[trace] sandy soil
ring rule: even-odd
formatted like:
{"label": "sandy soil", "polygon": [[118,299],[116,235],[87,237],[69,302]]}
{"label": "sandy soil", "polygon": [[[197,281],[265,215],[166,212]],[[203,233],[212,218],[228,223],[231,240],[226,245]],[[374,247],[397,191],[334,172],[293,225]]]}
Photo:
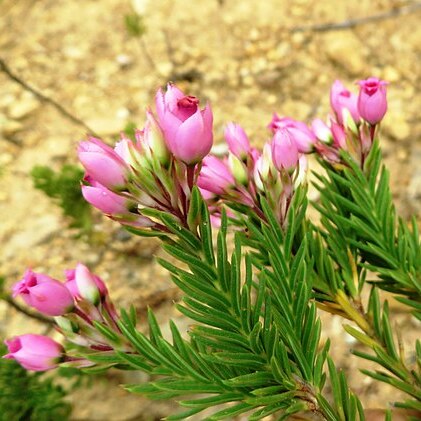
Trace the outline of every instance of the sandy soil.
{"label": "sandy soil", "polygon": [[[362,25],[342,31],[297,31],[298,27],[363,17],[415,3],[407,1],[285,0],[204,0],[193,2],[185,0],[157,0],[146,2],[146,33],[143,40],[155,64],[151,66],[140,42],[128,35],[124,25],[124,15],[131,12],[131,2],[123,0],[0,0],[0,56],[21,78],[68,109],[106,140],[114,141],[129,120],[143,125],[145,109],[152,101],[155,90],[169,80],[176,80],[183,88],[213,103],[216,139],[221,140],[223,123],[234,121],[241,123],[257,146],[268,138],[266,127],[274,111],[307,121],[316,115],[324,117],[328,111],[328,90],[334,79],[339,78],[351,86],[357,80],[373,74],[389,81],[389,112],[383,126],[383,146],[399,210],[404,218],[421,209],[421,124],[418,118],[420,108],[421,40],[420,12]],[[74,238],[58,208],[32,186],[29,172],[34,165],[47,163],[58,169],[65,162],[76,162],[75,145],[87,132],[0,73],[0,221],[0,273],[11,283],[19,277],[27,266],[60,277],[64,269],[81,260],[90,265],[108,282],[114,299],[121,307],[134,303],[140,310],[151,304],[164,322],[169,316],[184,322],[170,305],[179,294],[153,259],[159,252],[156,240],[129,239],[112,223],[99,216],[96,228],[102,239],[95,247]],[[90,387],[73,395],[74,418],[80,420],[149,420],[173,412],[171,404],[152,403],[123,391],[118,384],[139,379],[112,373]],[[333,356],[349,374],[350,382],[367,407],[385,406],[396,398],[396,392],[359,375],[357,359],[349,357],[348,351],[354,344],[342,334],[341,320],[323,316],[326,321],[325,336],[335,336]],[[4,336],[43,329],[0,303],[0,334]],[[398,314],[396,321],[412,341],[420,327],[398,306],[394,306]]]}

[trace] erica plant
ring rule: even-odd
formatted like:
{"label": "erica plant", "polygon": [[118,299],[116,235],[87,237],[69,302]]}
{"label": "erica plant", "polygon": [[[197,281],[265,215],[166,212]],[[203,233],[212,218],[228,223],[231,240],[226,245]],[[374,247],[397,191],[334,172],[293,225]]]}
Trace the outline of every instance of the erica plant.
{"label": "erica plant", "polygon": [[[63,346],[48,338],[29,334],[7,340],[8,355],[29,370],[47,370],[64,364],[91,370],[114,368],[143,371],[151,376],[147,383],[127,385],[127,390],[155,399],[176,399],[185,410],[168,416],[169,420],[183,419],[215,406],[208,420],[228,419],[243,413],[252,421],[271,416],[279,420],[297,414],[305,419],[364,421],[368,413],[349,387],[345,373],[338,369],[329,355],[330,340],[321,341],[322,326],[316,309],[344,317],[344,329],[366,349],[353,352],[356,357],[374,362],[374,370],[361,370],[363,374],[388,384],[404,393],[406,398],[392,404],[419,418],[421,409],[421,343],[417,341],[413,350],[404,350],[401,339],[405,332],[396,332],[391,323],[387,300],[380,300],[379,289],[390,291],[421,320],[421,251],[416,220],[409,226],[396,216],[388,182],[388,171],[383,167],[378,138],[380,123],[387,110],[386,82],[371,78],[359,82],[359,94],[353,93],[337,80],[332,86],[330,97],[332,110],[327,120],[316,119],[310,125],[275,113],[268,127],[273,137],[261,150],[252,147],[245,131],[236,123],[227,124],[224,135],[228,148],[225,157],[211,155],[213,137],[211,105],[201,106],[198,98],[185,94],[172,84],[156,94],[156,113],[148,109],[144,129],[136,131],[135,141],[123,136],[113,149],[95,137],[81,142],[77,153],[86,173],[81,191],[87,201],[136,235],[158,236],[171,259],[159,261],[185,296],[175,307],[192,322],[187,332],[182,331],[170,320],[171,337],[164,337],[152,311],[148,315],[148,334],[138,327],[135,309],[116,311],[104,282],[82,264],[65,273],[65,283],[29,270],[13,288],[14,294],[45,315],[55,317],[57,330],[63,335]],[[312,204],[322,217],[317,225],[307,218],[307,154],[314,154],[325,170],[314,175],[321,200]],[[232,244],[226,244],[229,227],[236,233]],[[392,419],[392,412],[385,412],[386,419]]]}

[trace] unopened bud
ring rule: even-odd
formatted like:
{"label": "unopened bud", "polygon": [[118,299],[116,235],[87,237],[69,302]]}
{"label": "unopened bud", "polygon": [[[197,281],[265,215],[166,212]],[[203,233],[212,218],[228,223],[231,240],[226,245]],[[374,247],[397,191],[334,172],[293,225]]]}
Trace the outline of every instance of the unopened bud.
{"label": "unopened bud", "polygon": [[74,333],[78,331],[79,330],[78,326],[77,326],[71,322],[72,321],[67,318],[62,316],[58,316],[54,318],[54,319],[59,328],[64,332]]}
{"label": "unopened bud", "polygon": [[326,123],[320,119],[319,120],[318,118],[313,120],[312,124],[311,124],[313,132],[316,135],[317,139],[324,143],[329,144],[333,143],[333,139],[332,134],[330,129]]}
{"label": "unopened bud", "polygon": [[275,134],[272,143],[272,156],[273,162],[276,168],[280,171],[284,170],[288,172],[292,172],[296,168],[298,161],[299,156],[297,146],[294,140],[291,136],[288,129],[279,129]]}
{"label": "unopened bud", "polygon": [[270,173],[272,166],[272,156],[271,145],[270,143],[266,143],[263,149],[263,152],[261,156],[257,158],[254,169],[254,178],[256,186],[259,190],[264,191],[265,189],[265,184],[269,178]]}
{"label": "unopened bud", "polygon": [[147,119],[143,133],[143,139],[142,146],[149,159],[154,159],[158,160],[162,164],[166,165],[169,161],[170,155],[167,147],[165,141],[163,133],[155,118],[151,112],[147,110]]}
{"label": "unopened bud", "polygon": [[343,124],[345,128],[350,130],[353,133],[358,136],[358,129],[356,124],[349,110],[345,108],[342,111],[342,118]]}
{"label": "unopened bud", "polygon": [[233,174],[234,178],[237,183],[242,185],[246,185],[248,181],[248,173],[246,168],[242,161],[233,154],[230,154],[228,160],[228,164],[232,174]]}
{"label": "unopened bud", "polygon": [[74,276],[78,292],[81,298],[85,299],[95,305],[99,303],[101,296],[101,292],[94,275],[93,275],[85,265],[79,263],[76,267]]}

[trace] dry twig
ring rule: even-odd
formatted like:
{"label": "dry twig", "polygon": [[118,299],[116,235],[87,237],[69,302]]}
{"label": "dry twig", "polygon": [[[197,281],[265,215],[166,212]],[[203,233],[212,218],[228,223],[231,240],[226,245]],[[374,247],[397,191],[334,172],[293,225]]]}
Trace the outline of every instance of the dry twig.
{"label": "dry twig", "polygon": [[22,306],[18,303],[11,297],[5,294],[3,295],[2,293],[1,299],[2,299],[12,307],[19,312],[29,317],[39,321],[50,325],[54,324],[53,320],[49,318],[42,315],[43,314],[33,312],[29,310]]}
{"label": "dry twig", "polygon": [[31,86],[25,81],[13,72],[2,58],[0,58],[0,71],[7,75],[7,77],[13,81],[21,86],[25,90],[30,92],[39,100],[44,103],[47,103],[52,106],[62,115],[69,120],[87,130],[87,132],[93,135],[98,137],[92,129],[83,121],[74,115],[53,99],[45,95],[35,88]]}
{"label": "dry twig", "polygon": [[421,11],[421,2],[419,1],[410,5],[397,8],[384,12],[364,17],[346,20],[341,22],[318,24],[302,26],[297,26],[290,29],[291,33],[300,32],[324,32],[336,30],[344,30],[365,24],[381,21]]}

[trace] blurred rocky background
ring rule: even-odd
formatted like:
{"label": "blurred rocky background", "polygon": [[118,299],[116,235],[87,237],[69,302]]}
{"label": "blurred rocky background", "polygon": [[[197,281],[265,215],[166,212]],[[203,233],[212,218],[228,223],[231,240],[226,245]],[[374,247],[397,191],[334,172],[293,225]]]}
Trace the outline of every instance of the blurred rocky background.
{"label": "blurred rocky background", "polygon": [[[0,0],[0,273],[9,285],[18,279],[27,266],[60,278],[64,270],[82,260],[107,281],[113,298],[121,306],[135,305],[140,314],[150,305],[164,323],[171,316],[182,326],[187,323],[171,307],[179,295],[166,273],[155,263],[154,256],[161,253],[156,240],[133,238],[94,211],[94,227],[90,237],[77,238],[77,230],[69,228],[69,220],[47,196],[34,188],[30,174],[34,165],[48,165],[57,171],[65,164],[76,164],[76,143],[92,132],[111,142],[117,140],[120,132],[129,126],[143,126],[145,108],[151,104],[156,89],[172,79],[184,90],[212,102],[215,119],[215,140],[221,142],[223,125],[230,120],[243,125],[256,147],[268,139],[267,127],[273,111],[307,121],[316,116],[325,117],[329,108],[329,87],[337,77],[350,87],[358,80],[373,75],[389,81],[389,110],[382,127],[382,144],[399,212],[406,217],[421,210],[421,122],[418,115],[421,105],[421,2],[392,0],[197,0],[142,0]],[[150,402],[126,392],[118,385],[142,380],[139,376],[110,372],[69,395],[75,420],[154,420],[174,411],[173,404]],[[359,374],[357,358],[349,357],[348,350],[356,345],[343,334],[340,319],[324,316],[328,324],[324,336],[334,336],[332,355],[349,374],[351,384],[367,407],[383,407],[396,398],[396,392]],[[0,302],[0,336],[45,331],[45,326],[19,313],[4,302]],[[404,308],[391,303],[397,313],[396,322],[412,341],[419,329]]]}

